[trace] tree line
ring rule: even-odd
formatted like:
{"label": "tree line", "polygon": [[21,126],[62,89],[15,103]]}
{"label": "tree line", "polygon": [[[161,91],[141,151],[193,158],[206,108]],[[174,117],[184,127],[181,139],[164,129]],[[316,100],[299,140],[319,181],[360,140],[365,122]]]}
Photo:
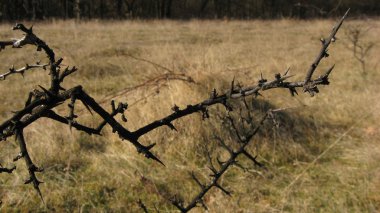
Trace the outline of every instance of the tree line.
{"label": "tree line", "polygon": [[359,1],[355,0],[0,0],[0,21],[29,20],[42,20],[55,18],[62,19],[132,19],[136,18],[143,19],[186,19],[197,18],[212,19],[216,18],[249,19],[270,19],[287,17],[304,19],[336,16],[343,13],[347,8],[351,8],[351,15],[362,16],[375,16],[380,15],[380,3],[376,0],[363,0]]}

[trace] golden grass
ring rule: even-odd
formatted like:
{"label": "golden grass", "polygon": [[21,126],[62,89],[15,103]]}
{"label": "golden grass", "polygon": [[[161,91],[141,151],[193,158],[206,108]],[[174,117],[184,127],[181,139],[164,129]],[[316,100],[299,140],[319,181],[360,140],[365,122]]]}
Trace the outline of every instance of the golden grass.
{"label": "golden grass", "polygon": [[[35,24],[35,32],[49,44],[64,60],[64,64],[79,67],[79,72],[68,78],[64,85],[68,87],[80,84],[96,99],[100,101],[108,95],[138,84],[166,72],[149,64],[130,58],[126,54],[132,54],[155,62],[176,71],[192,76],[198,84],[191,84],[179,81],[170,81],[159,93],[133,105],[127,112],[128,122],[124,125],[133,130],[153,120],[167,115],[174,103],[181,107],[206,99],[213,87],[220,91],[226,89],[234,76],[244,85],[257,81],[261,71],[267,79],[290,66],[295,79],[302,80],[307,69],[320,48],[319,38],[328,34],[335,21],[330,20],[308,21],[283,20],[277,21],[192,21],[188,22],[171,21],[93,22],[76,23],[70,21]],[[331,77],[331,86],[321,88],[321,93],[311,99],[306,93],[294,98],[286,91],[276,90],[263,93],[260,100],[269,102],[277,107],[296,107],[288,111],[283,123],[284,127],[277,132],[268,129],[263,131],[257,143],[259,158],[268,165],[269,171],[253,170],[245,172],[235,168],[231,169],[221,182],[234,192],[231,198],[224,196],[220,191],[212,190],[205,198],[211,212],[375,212],[380,210],[380,132],[376,121],[380,118],[378,84],[380,77],[378,70],[380,50],[377,45],[368,59],[368,75],[365,79],[360,72],[360,67],[343,44],[347,41],[343,32],[346,26],[360,23],[373,26],[365,40],[379,42],[380,20],[346,22],[338,36],[339,40],[330,47],[330,57],[320,65],[317,75],[335,62],[336,67]],[[187,201],[200,189],[189,179],[188,171],[196,171],[203,180],[208,179],[206,160],[200,146],[210,143],[212,132],[222,133],[221,125],[214,116],[203,122],[200,115],[192,115],[174,123],[180,133],[161,128],[141,138],[143,143],[158,143],[154,150],[165,163],[165,168],[137,154],[134,148],[106,129],[103,137],[91,136],[74,131],[70,132],[68,127],[43,119],[26,129],[26,138],[31,155],[36,164],[45,167],[45,172],[38,176],[45,182],[41,187],[47,205],[45,209],[32,187],[23,185],[26,174],[23,162],[17,162],[18,169],[12,175],[0,174],[0,198],[3,202],[1,211],[70,211],[87,212],[98,211],[139,212],[136,201],[141,198],[150,209],[155,205],[164,212],[176,210],[162,198],[169,194],[181,194]],[[0,115],[2,121],[11,115],[11,111],[22,107],[29,91],[39,85],[48,85],[47,72],[35,70],[27,73],[24,78],[13,76],[0,83],[1,98]],[[16,67],[45,58],[32,47],[20,49],[10,49],[0,52],[0,70],[6,71],[13,63]],[[4,165],[11,165],[11,159],[19,152],[16,143],[9,140],[0,144],[0,162]],[[120,96],[116,99],[132,104],[141,97],[153,93],[157,88],[148,87]],[[16,32],[10,31],[11,25],[0,25],[0,40],[21,36]],[[93,126],[100,120],[86,113],[80,120]],[[321,155],[333,142],[337,142],[325,154]],[[68,110],[61,106],[59,112],[66,114]],[[224,111],[213,108],[212,115]],[[203,212],[199,207],[193,212]],[[242,163],[249,165],[242,157]],[[319,156],[318,160],[311,164]]]}

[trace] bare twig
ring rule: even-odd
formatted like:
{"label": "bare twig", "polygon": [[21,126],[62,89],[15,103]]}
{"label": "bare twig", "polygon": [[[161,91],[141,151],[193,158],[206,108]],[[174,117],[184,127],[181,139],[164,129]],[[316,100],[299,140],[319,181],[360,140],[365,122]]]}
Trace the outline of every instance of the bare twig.
{"label": "bare twig", "polygon": [[16,166],[12,167],[13,168],[9,168],[3,167],[0,163],[0,173],[5,173],[3,172],[8,173],[9,173],[9,174],[13,172],[16,168]]}
{"label": "bare twig", "polygon": [[51,77],[51,87],[50,89],[52,93],[58,93],[59,89],[59,73],[57,69],[62,61],[60,58],[57,62],[56,60],[54,51],[42,40],[33,33],[33,26],[28,29],[22,24],[16,24],[13,28],[13,30],[19,30],[25,33],[25,36],[17,40],[13,40],[12,43],[8,42],[4,42],[2,47],[5,47],[8,43],[8,45],[12,45],[13,48],[20,48],[26,45],[34,45],[37,47],[37,51],[45,50],[44,51],[49,58],[50,66],[50,73],[49,73]]}
{"label": "bare twig", "polygon": [[[224,162],[220,162],[220,167],[221,168],[217,169],[213,166],[211,157],[208,155],[209,164],[211,165],[210,169],[212,173],[211,175],[212,179],[208,184],[204,185],[195,177],[194,173],[191,173],[192,178],[194,179],[196,183],[200,186],[201,190],[186,206],[175,201],[176,200],[171,200],[172,204],[178,208],[182,212],[187,212],[194,208],[200,203],[204,208],[206,204],[202,201],[207,192],[208,193],[211,188],[215,187],[219,189],[224,193],[229,196],[232,194],[217,182],[231,166],[238,164],[236,160],[238,156],[243,155],[248,157],[248,159],[252,160],[254,164],[261,167],[263,165],[257,161],[255,157],[253,157],[246,151],[246,147],[253,141],[252,139],[257,133],[260,128],[261,127],[271,111],[268,111],[262,118],[259,122],[258,127],[254,128],[252,132],[246,135],[243,140],[240,136],[239,138],[240,146],[237,151],[234,151],[224,143],[222,139],[219,138],[219,142],[223,144],[221,145],[228,151],[230,155],[229,159]],[[233,127],[237,134],[238,130],[234,125]],[[228,116],[230,121],[232,118]]]}
{"label": "bare twig", "polygon": [[306,75],[304,82],[304,90],[305,92],[309,92],[313,97],[314,93],[318,93],[318,89],[317,89],[316,85],[311,82],[310,83],[313,74],[322,59],[329,56],[329,54],[327,53],[330,43],[336,41],[336,35],[341,26],[346,18],[348,14],[350,9],[348,9],[344,15],[337,24],[333,27],[332,31],[327,39],[322,38],[321,40],[322,44],[322,47],[319,53],[314,61],[311,65]]}
{"label": "bare twig", "polygon": [[42,68],[42,69],[46,70],[46,67],[50,64],[39,64],[31,65],[27,64],[23,67],[18,69],[16,69],[12,66],[9,70],[9,71],[3,74],[0,74],[0,78],[1,80],[5,80],[7,76],[14,74],[19,74],[23,76],[24,76],[25,71],[32,69],[38,68]]}
{"label": "bare twig", "polygon": [[17,160],[20,158],[24,158],[25,162],[27,168],[29,173],[29,177],[25,182],[25,184],[33,184],[33,186],[37,192],[43,202],[43,199],[39,186],[41,182],[37,179],[36,172],[42,172],[44,168],[40,168],[36,166],[35,165],[32,161],[27,150],[26,144],[24,138],[23,129],[17,128],[15,134],[16,140],[18,141],[20,148],[20,152],[19,156],[14,159]]}

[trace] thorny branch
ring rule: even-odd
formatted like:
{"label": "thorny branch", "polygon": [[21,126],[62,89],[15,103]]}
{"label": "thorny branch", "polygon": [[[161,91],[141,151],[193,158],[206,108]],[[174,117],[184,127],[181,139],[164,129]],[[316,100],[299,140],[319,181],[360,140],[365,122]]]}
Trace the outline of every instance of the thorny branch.
{"label": "thorny branch", "polygon": [[16,168],[16,166],[12,167],[13,168],[9,168],[3,167],[0,163],[0,173],[4,173],[3,172],[11,174],[9,173],[12,173]]}
{"label": "thorny branch", "polygon": [[0,75],[0,79],[3,80],[5,80],[7,76],[14,74],[22,74],[20,75],[24,76],[25,71],[32,69],[39,68],[47,69],[45,68],[49,65],[47,64],[42,64],[38,63],[34,65],[32,65],[26,64],[25,66],[19,69],[15,69],[14,67],[11,67],[8,72],[5,73]]}
{"label": "thorny branch", "polygon": [[[329,85],[328,78],[334,67],[329,68],[323,75],[315,79],[311,78],[321,60],[328,56],[327,49],[330,44],[336,40],[336,34],[348,14],[349,9],[333,29],[328,39],[322,39],[322,47],[320,52],[307,73],[304,81],[298,82],[287,82],[286,80],[291,77],[288,73],[289,69],[282,75],[277,73],[274,80],[270,81],[261,77],[257,85],[246,88],[236,87],[232,81],[230,90],[226,93],[222,95],[218,95],[215,89],[212,93],[211,98],[196,105],[188,105],[185,109],[181,110],[177,107],[173,107],[174,112],[170,115],[145,126],[134,132],[137,136],[143,135],[162,125],[173,126],[171,122],[179,118],[197,111],[203,112],[203,117],[206,118],[208,117],[207,107],[216,104],[224,104],[228,111],[232,111],[232,107],[227,102],[228,99],[233,99],[253,95],[253,98],[259,95],[259,91],[277,88],[288,88],[292,96],[297,94],[296,87],[303,87],[304,92],[308,92],[312,96],[319,92],[317,85]],[[168,200],[181,212],[187,212],[199,205],[208,210],[203,197],[214,187],[219,189],[228,196],[232,195],[229,191],[219,184],[218,181],[229,168],[234,165],[241,167],[236,160],[238,156],[242,155],[249,159],[258,167],[264,167],[261,163],[246,150],[247,146],[253,141],[252,139],[257,133],[260,128],[268,117],[274,118],[273,113],[284,109],[269,110],[258,123],[256,127],[253,126],[255,122],[246,122],[250,125],[251,131],[245,134],[241,134],[237,125],[231,116],[227,116],[227,119],[230,123],[234,133],[240,146],[236,151],[231,147],[227,145],[223,139],[217,136],[215,138],[222,148],[226,150],[229,154],[228,160],[222,161],[217,158],[219,169],[214,165],[210,154],[207,150],[207,158],[209,162],[211,173],[212,178],[208,184],[204,184],[198,179],[194,173],[190,174],[195,183],[200,187],[201,191],[196,195],[185,205],[185,200],[179,199],[176,195]],[[242,117],[239,119],[242,123],[246,119]],[[248,112],[248,120],[253,118]],[[244,99],[244,104],[248,109],[248,106]]]}
{"label": "thorny branch", "polygon": [[42,172],[44,168],[40,168],[36,166],[35,165],[32,161],[27,150],[23,132],[23,129],[19,128],[17,128],[15,134],[16,140],[18,141],[20,148],[20,153],[14,159],[15,162],[21,158],[25,159],[25,163],[29,173],[29,178],[23,183],[28,184],[33,184],[33,186],[38,193],[43,202],[43,198],[41,192],[39,188],[39,184],[42,183],[37,178],[35,173],[38,172]]}
{"label": "thorny branch", "polygon": [[309,92],[312,97],[314,93],[318,93],[319,91],[316,85],[311,82],[310,83],[313,74],[322,59],[329,56],[328,52],[328,48],[331,43],[336,41],[336,34],[340,28],[346,18],[348,14],[350,9],[348,9],[337,25],[334,26],[330,35],[327,39],[321,38],[322,47],[318,55],[315,60],[311,65],[306,75],[304,82],[304,91],[305,91]]}
{"label": "thorny branch", "polygon": [[327,49],[331,43],[336,40],[336,34],[348,14],[349,9],[333,29],[328,39],[322,39],[322,47],[320,52],[308,70],[304,81],[294,82],[285,81],[293,76],[289,75],[289,69],[282,75],[278,73],[275,76],[275,80],[269,81],[261,76],[261,78],[256,85],[244,88],[236,88],[233,80],[231,84],[231,89],[222,95],[218,95],[214,89],[209,99],[204,100],[204,101],[194,105],[188,105],[186,108],[181,110],[177,108],[173,113],[164,118],[155,121],[141,128],[134,132],[137,138],[161,126],[172,126],[171,122],[177,119],[196,112],[202,112],[205,117],[207,117],[207,107],[217,104],[224,104],[228,109],[227,101],[230,99],[235,99],[253,95],[258,96],[260,91],[262,91],[277,88],[288,88],[292,96],[298,94],[296,88],[301,87],[303,88],[304,92],[308,92],[312,96],[320,91],[316,85],[327,85],[330,83],[328,78],[334,67],[332,66],[321,76],[313,80],[312,77],[317,67],[322,59],[329,56],[327,53]]}
{"label": "thorny branch", "polygon": [[[252,139],[257,133],[260,128],[263,124],[269,115],[270,116],[273,111],[271,110],[264,115],[255,128],[253,128],[253,123],[251,124],[252,130],[251,132],[244,136],[244,138],[240,137],[237,137],[239,141],[240,147],[235,152],[232,147],[230,147],[221,139],[219,138],[218,142],[221,143],[221,147],[227,150],[230,156],[226,161],[222,162],[218,159],[219,167],[221,168],[217,169],[213,164],[210,155],[208,155],[209,167],[212,173],[210,176],[212,177],[211,181],[207,185],[202,184],[200,180],[196,178],[195,174],[191,173],[192,179],[200,186],[201,190],[186,206],[183,205],[183,201],[178,200],[175,196],[170,200],[172,204],[178,208],[182,212],[187,212],[194,208],[199,204],[207,210],[207,207],[204,202],[203,198],[209,190],[215,187],[219,189],[224,193],[229,196],[231,196],[231,192],[226,189],[218,183],[219,180],[228,169],[232,166],[237,164],[237,158],[241,155],[245,156],[254,163],[254,165],[261,167],[263,165],[257,161],[256,158],[249,154],[246,148],[253,140]],[[233,129],[237,132],[239,131],[234,124]],[[228,116],[229,120],[231,121],[233,117]]]}
{"label": "thorny branch", "polygon": [[[31,183],[42,198],[39,186],[40,182],[35,173],[43,171],[33,163],[26,147],[23,130],[31,124],[39,119],[45,117],[69,125],[69,127],[91,134],[100,135],[103,128],[108,124],[112,128],[113,132],[118,134],[121,140],[126,140],[136,147],[137,152],[162,164],[164,163],[155,155],[150,151],[156,144],[144,145],[139,142],[139,138],[157,128],[163,126],[167,126],[172,129],[176,130],[172,122],[183,117],[197,112],[201,112],[203,118],[209,118],[208,107],[213,105],[220,104],[224,105],[228,110],[232,110],[228,103],[230,99],[242,98],[248,96],[258,96],[260,91],[278,88],[288,88],[292,95],[297,94],[296,88],[301,87],[312,96],[319,91],[316,85],[329,85],[329,76],[334,66],[329,69],[322,75],[317,78],[311,79],[313,74],[320,61],[327,56],[327,48],[334,39],[336,34],[347,15],[348,11],[334,28],[329,37],[322,42],[323,46],[320,53],[309,70],[304,81],[292,82],[287,80],[291,77],[286,70],[284,75],[276,74],[274,80],[269,81],[262,77],[257,84],[245,88],[235,85],[233,80],[229,91],[219,95],[214,88],[209,98],[195,105],[189,105],[183,109],[175,105],[172,109],[173,113],[163,118],[146,125],[134,131],[128,130],[113,117],[120,113],[123,121],[127,121],[124,112],[127,108],[127,104],[119,104],[117,108],[113,101],[111,104],[112,107],[111,112],[107,112],[102,106],[83,90],[81,85],[68,89],[63,88],[61,84],[66,77],[77,71],[77,67],[62,67],[62,58],[56,60],[54,51],[42,40],[34,34],[32,27],[27,28],[22,24],[16,24],[12,29],[22,31],[25,35],[20,39],[8,41],[0,41],[0,50],[4,49],[8,46],[15,48],[20,48],[26,45],[33,45],[37,47],[37,51],[43,50],[49,59],[49,63],[45,64],[27,65],[23,68],[17,70],[12,67],[9,71],[1,75],[2,80],[8,76],[15,73],[22,74],[26,71],[33,68],[49,68],[50,82],[50,87],[47,89],[41,86],[29,93],[26,103],[24,108],[16,112],[12,117],[0,124],[0,141],[15,135],[20,147],[20,154],[16,156],[15,160],[24,158],[30,177],[25,183]],[[95,128],[85,126],[76,122],[75,105],[79,99],[90,112],[94,112],[102,117],[103,121]],[[70,99],[69,110],[69,116],[65,117],[60,115],[53,111],[54,108]],[[223,169],[214,173],[215,176],[221,176],[234,160],[238,154],[244,153],[244,145],[237,152],[233,152],[230,163],[224,164]],[[200,201],[198,198],[189,204],[192,206]],[[217,183],[217,179],[212,185],[222,189]],[[7,170],[1,167],[1,171],[10,172],[14,169]]]}

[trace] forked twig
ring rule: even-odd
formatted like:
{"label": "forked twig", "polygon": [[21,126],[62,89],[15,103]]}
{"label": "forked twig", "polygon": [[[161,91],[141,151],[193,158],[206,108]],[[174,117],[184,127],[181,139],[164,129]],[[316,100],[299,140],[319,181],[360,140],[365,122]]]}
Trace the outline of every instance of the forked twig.
{"label": "forked twig", "polygon": [[32,65],[27,64],[23,67],[18,69],[16,69],[12,66],[9,70],[9,71],[5,73],[0,75],[0,79],[3,80],[5,80],[7,76],[14,74],[19,74],[23,76],[26,71],[29,70],[37,68],[47,69],[45,68],[50,64],[42,64],[36,63],[38,64]]}
{"label": "forked twig", "polygon": [[20,154],[13,160],[16,161],[21,158],[25,159],[25,163],[29,173],[29,178],[23,183],[28,184],[33,184],[33,186],[39,195],[42,201],[44,201],[40,190],[39,186],[42,182],[38,180],[35,173],[38,172],[42,172],[44,168],[40,168],[36,166],[35,165],[32,161],[27,150],[27,149],[22,128],[17,128],[15,132],[15,136],[17,141],[18,141],[20,148]]}
{"label": "forked twig", "polygon": [[[243,140],[240,136],[239,140],[240,147],[235,151],[230,147],[228,147],[221,139],[219,142],[223,143],[222,147],[228,151],[230,155],[228,159],[224,162],[218,161],[220,168],[218,169],[212,164],[212,160],[210,156],[208,158],[210,166],[212,180],[207,184],[202,184],[200,180],[196,178],[194,173],[191,173],[192,179],[200,186],[201,190],[198,194],[193,197],[192,199],[186,206],[179,202],[175,199],[170,199],[171,203],[175,206],[182,212],[187,212],[194,208],[199,204],[203,207],[207,209],[207,208],[203,200],[204,196],[214,187],[220,189],[225,195],[231,196],[231,192],[226,189],[218,183],[219,180],[228,169],[232,166],[237,164],[237,158],[241,155],[248,156],[248,159],[253,161],[252,162],[256,165],[260,167],[263,165],[257,161],[256,158],[251,156],[245,148],[254,140],[251,139],[255,136],[262,125],[272,111],[270,110],[263,116],[256,128],[254,128],[252,132],[246,135]],[[235,129],[236,133],[239,130]]]}
{"label": "forked twig", "polygon": [[327,58],[329,56],[328,52],[328,48],[331,43],[336,41],[336,35],[347,16],[350,10],[349,8],[337,24],[333,27],[332,31],[327,39],[321,38],[322,47],[318,55],[312,64],[307,72],[304,82],[304,90],[305,92],[309,92],[312,97],[314,94],[319,92],[318,88],[316,86],[313,82],[310,82],[313,74],[315,71],[320,62],[323,58]]}

